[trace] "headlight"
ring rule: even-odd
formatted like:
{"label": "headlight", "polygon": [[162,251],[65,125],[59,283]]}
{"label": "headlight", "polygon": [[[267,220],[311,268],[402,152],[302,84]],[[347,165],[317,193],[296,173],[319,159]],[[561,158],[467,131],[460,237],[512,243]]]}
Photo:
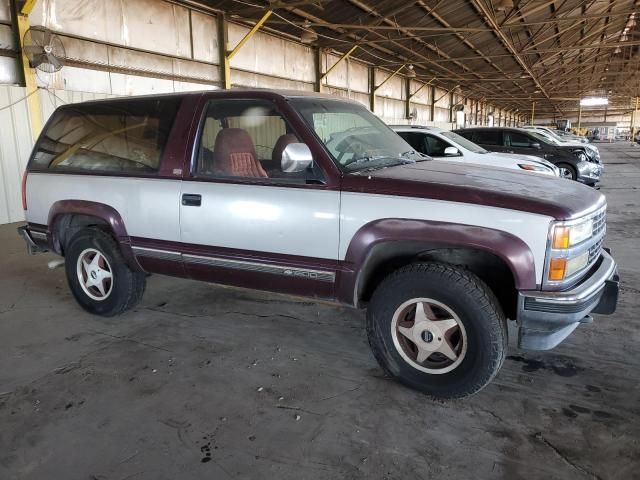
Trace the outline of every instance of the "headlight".
{"label": "headlight", "polygon": [[587,161],[588,159],[588,157],[584,150],[575,150],[574,153],[580,161]]}
{"label": "headlight", "polygon": [[572,225],[554,225],[552,232],[552,245],[553,249],[566,249],[576,245],[591,237],[593,232],[593,220],[589,220],[584,222]]}
{"label": "headlight", "polygon": [[584,221],[572,222],[558,222],[552,225],[550,233],[550,243],[547,255],[547,269],[546,282],[562,282],[571,278],[586,268],[589,262],[589,248],[592,242],[584,243],[593,237],[594,229],[594,222],[592,218]]}
{"label": "headlight", "polygon": [[529,171],[543,172],[547,173],[551,170],[550,169],[544,166],[535,165],[531,164],[518,164],[519,168]]}

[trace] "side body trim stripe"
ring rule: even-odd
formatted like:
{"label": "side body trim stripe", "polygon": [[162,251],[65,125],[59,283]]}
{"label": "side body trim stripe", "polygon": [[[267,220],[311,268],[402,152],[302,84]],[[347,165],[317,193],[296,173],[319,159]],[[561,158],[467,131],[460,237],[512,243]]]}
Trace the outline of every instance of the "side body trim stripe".
{"label": "side body trim stripe", "polygon": [[274,274],[285,276],[319,281],[333,283],[335,282],[335,273],[328,271],[302,268],[283,265],[276,265],[257,262],[243,261],[217,257],[194,255],[143,247],[132,247],[136,256],[147,257],[173,261],[183,261],[187,263],[240,270]]}

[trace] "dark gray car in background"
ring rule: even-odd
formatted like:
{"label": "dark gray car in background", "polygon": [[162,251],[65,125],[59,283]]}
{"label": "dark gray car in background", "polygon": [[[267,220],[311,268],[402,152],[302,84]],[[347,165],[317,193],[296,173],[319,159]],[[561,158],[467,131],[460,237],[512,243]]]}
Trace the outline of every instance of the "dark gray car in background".
{"label": "dark gray car in background", "polygon": [[566,145],[554,144],[542,135],[516,128],[492,127],[479,127],[454,130],[458,134],[490,151],[531,155],[541,157],[555,164],[561,171],[563,177],[593,186],[599,181],[603,170],[603,166],[598,159],[590,158],[584,148],[578,145]]}

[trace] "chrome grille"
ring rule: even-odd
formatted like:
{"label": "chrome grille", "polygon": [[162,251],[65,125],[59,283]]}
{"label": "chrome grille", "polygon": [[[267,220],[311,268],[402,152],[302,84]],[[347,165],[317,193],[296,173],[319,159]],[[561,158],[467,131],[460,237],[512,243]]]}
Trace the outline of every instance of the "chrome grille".
{"label": "chrome grille", "polygon": [[595,243],[591,246],[589,248],[588,264],[590,265],[600,257],[605,233],[606,233],[606,206],[593,216],[593,228],[592,239]]}
{"label": "chrome grille", "polygon": [[602,249],[603,239],[604,238],[601,238],[597,241],[598,242],[589,248],[588,264],[590,264],[597,259],[600,255]]}
{"label": "chrome grille", "polygon": [[602,231],[604,233],[603,231],[606,227],[606,209],[603,209],[598,213],[594,216],[593,221],[594,221],[593,228],[593,237],[598,237]]}

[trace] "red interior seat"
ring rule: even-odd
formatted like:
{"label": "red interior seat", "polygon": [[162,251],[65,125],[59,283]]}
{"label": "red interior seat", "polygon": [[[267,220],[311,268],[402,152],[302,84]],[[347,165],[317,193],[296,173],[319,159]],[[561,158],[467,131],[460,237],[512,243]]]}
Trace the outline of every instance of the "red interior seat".
{"label": "red interior seat", "polygon": [[260,177],[267,178],[268,176],[258,160],[254,144],[250,136],[246,130],[238,128],[225,128],[220,131],[216,138],[214,147],[215,173],[226,176],[251,177]]}

